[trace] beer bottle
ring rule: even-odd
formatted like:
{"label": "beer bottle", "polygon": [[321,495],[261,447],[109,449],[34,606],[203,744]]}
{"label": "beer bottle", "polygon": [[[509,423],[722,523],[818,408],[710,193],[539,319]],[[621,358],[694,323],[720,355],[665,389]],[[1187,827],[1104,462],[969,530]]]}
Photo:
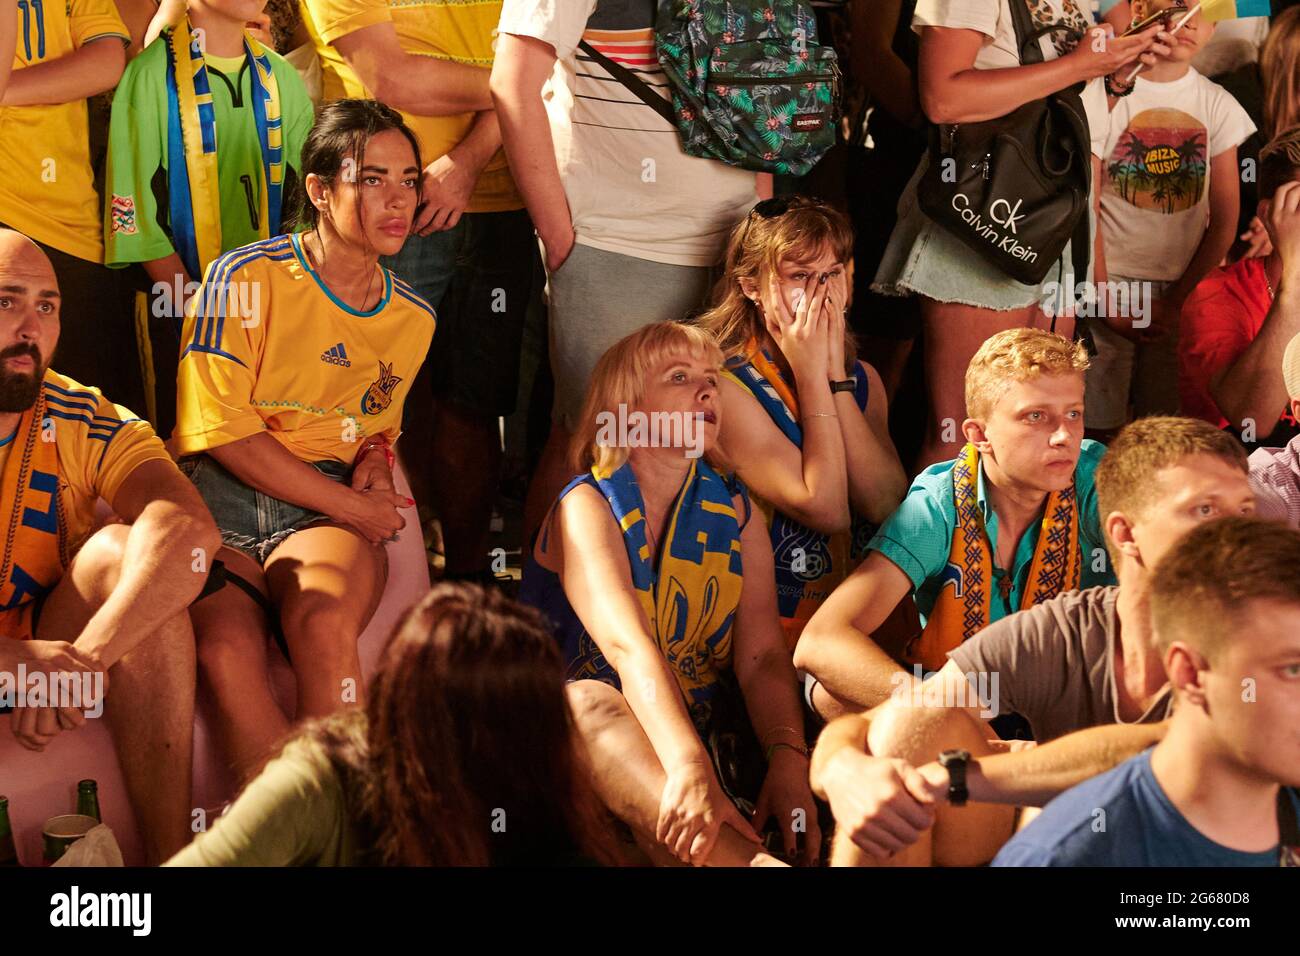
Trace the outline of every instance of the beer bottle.
{"label": "beer bottle", "polygon": [[8,815],[8,801],[6,796],[0,796],[0,867],[20,866],[13,835]]}
{"label": "beer bottle", "polygon": [[96,820],[102,822],[97,793],[97,782],[91,778],[79,782],[76,810],[78,814],[92,817]]}

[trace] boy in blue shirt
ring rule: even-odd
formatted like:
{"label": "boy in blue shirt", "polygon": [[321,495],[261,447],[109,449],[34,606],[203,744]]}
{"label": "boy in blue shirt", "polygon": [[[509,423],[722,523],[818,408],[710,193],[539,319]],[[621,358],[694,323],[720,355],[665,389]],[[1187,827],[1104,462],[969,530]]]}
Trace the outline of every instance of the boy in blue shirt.
{"label": "boy in blue shirt", "polygon": [[993,862],[997,866],[1267,866],[1300,864],[1300,735],[1300,576],[1300,532],[1255,518],[1229,517],[1206,523],[1190,532],[1158,565],[1151,583],[1152,622],[1177,699],[1168,732],[1157,746],[1059,796],[1034,822],[1009,841]]}

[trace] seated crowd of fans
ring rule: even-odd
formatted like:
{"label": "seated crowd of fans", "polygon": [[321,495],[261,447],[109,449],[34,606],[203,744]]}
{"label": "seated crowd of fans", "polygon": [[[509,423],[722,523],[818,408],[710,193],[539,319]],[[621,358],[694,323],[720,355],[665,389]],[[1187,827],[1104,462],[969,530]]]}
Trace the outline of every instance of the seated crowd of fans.
{"label": "seated crowd of fans", "polygon": [[[670,865],[1215,866],[1300,864],[1300,123],[1300,9],[1284,4],[1249,22],[1166,0],[846,0],[842,2],[238,0],[0,0],[0,518],[7,523],[0,581],[0,672],[104,673],[103,708],[149,863],[175,865]],[[1075,233],[1041,284],[1010,277],[923,210],[942,136],[1065,92],[1081,105],[1089,192]],[[838,52],[839,113],[785,113],[742,76],[731,104],[766,116],[772,154],[742,164],[704,156],[678,127],[696,121],[669,72],[675,6],[721,58],[743,32],[772,55],[782,23]],[[384,597],[398,536],[423,534],[442,555],[439,583],[404,613],[373,674],[364,674],[357,643]],[[527,431],[517,582],[494,565],[493,520],[507,482],[502,419],[519,414]],[[239,791],[205,834],[192,833],[195,699]],[[86,724],[85,708],[0,698],[0,710],[21,745],[39,751]],[[834,125],[835,144],[802,166],[775,162],[778,141]],[[291,664],[297,695],[286,712],[268,678],[273,656]],[[1044,31],[1026,62],[1025,16]]]}

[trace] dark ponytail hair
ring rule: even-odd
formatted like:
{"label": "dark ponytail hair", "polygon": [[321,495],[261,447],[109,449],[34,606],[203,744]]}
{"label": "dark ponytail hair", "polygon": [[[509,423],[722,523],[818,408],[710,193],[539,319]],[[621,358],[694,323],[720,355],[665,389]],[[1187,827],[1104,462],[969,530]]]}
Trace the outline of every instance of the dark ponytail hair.
{"label": "dark ponytail hair", "polygon": [[339,182],[346,160],[350,158],[354,161],[353,187],[356,187],[364,160],[365,145],[375,134],[388,130],[398,130],[408,139],[414,152],[416,169],[423,169],[418,140],[399,113],[387,105],[372,99],[341,99],[324,105],[318,109],[313,126],[302,149],[296,209],[289,229],[317,228],[319,212],[311,202],[306,187],[306,177],[314,172],[331,189]]}

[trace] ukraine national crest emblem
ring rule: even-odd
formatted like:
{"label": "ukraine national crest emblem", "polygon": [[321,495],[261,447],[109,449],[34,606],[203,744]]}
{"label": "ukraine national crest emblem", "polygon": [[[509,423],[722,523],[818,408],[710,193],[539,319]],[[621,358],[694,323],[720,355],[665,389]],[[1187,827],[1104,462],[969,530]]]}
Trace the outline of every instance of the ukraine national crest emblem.
{"label": "ukraine national crest emblem", "polygon": [[371,383],[364,394],[361,403],[361,410],[364,415],[376,415],[388,408],[392,400],[392,393],[395,388],[403,379],[392,374],[392,362],[386,365],[381,361],[379,365],[380,373],[378,379]]}

